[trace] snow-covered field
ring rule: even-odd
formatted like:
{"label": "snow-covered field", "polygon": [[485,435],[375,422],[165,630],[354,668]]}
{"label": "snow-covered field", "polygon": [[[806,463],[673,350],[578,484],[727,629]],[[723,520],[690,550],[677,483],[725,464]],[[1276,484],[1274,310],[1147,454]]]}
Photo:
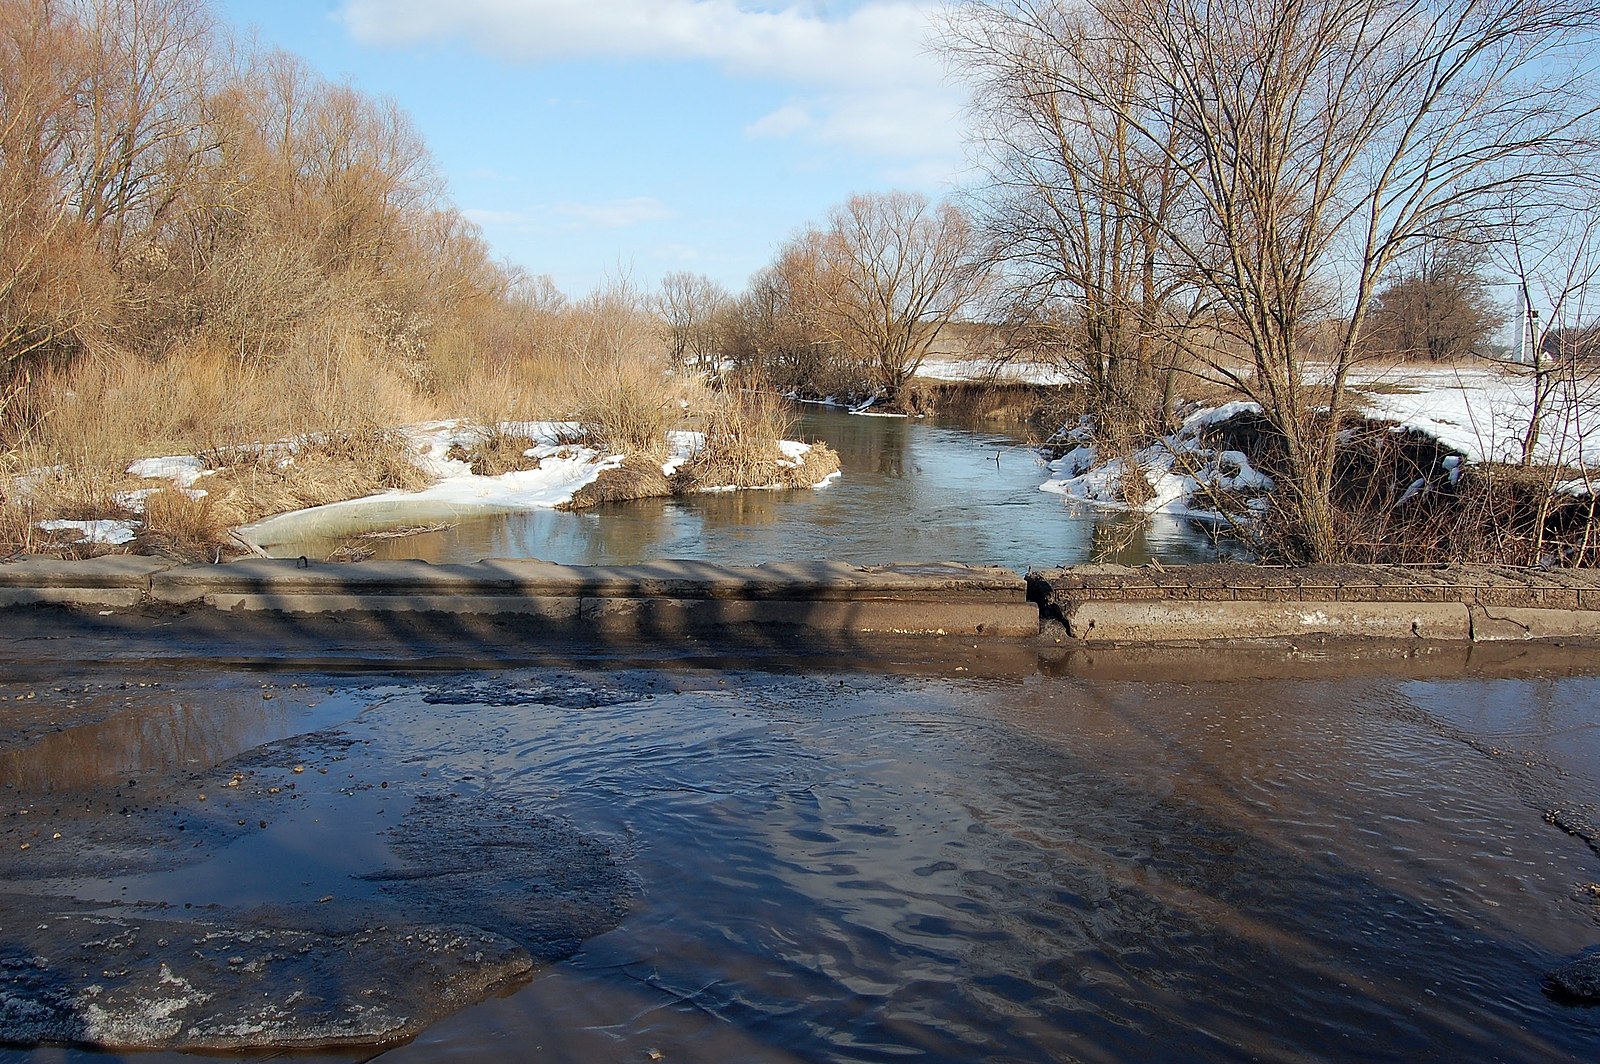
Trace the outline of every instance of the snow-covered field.
{"label": "snow-covered field", "polygon": [[996,362],[991,359],[977,359],[938,355],[930,355],[924,359],[915,376],[923,378],[944,381],[996,381],[1004,383],[1029,383],[1047,385],[1060,385],[1072,383],[1077,378],[1072,374],[1054,365],[1017,361]]}
{"label": "snow-covered field", "polygon": [[[1534,403],[1532,376],[1487,366],[1466,367],[1393,367],[1352,373],[1351,385],[1360,395],[1363,407],[1373,416],[1423,431],[1461,452],[1471,461],[1518,461]],[[1572,395],[1570,389],[1558,389],[1545,416],[1534,458],[1537,463],[1600,466],[1600,394]]]}

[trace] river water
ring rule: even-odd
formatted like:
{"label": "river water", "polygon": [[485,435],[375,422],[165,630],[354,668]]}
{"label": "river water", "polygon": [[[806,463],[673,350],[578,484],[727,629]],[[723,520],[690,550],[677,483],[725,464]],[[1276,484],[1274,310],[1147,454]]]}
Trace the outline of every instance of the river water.
{"label": "river water", "polygon": [[[419,558],[435,562],[471,562],[490,557],[531,557],[564,564],[627,564],[656,559],[708,559],[741,566],[790,559],[826,558],[866,564],[946,560],[1024,570],[1096,560],[1133,564],[1214,560],[1217,550],[1198,526],[1170,517],[1144,518],[1093,510],[1038,490],[1049,474],[1033,450],[1018,437],[993,428],[915,419],[857,416],[810,405],[800,414],[796,430],[801,439],[825,441],[840,454],[843,476],[820,491],[748,491],[612,504],[575,514],[547,510],[464,518],[446,531],[370,543],[379,559]],[[341,541],[312,535],[273,546],[279,556],[327,557]]]}
{"label": "river water", "polygon": [[[942,658],[932,651],[913,661],[758,667],[735,661],[657,667],[621,660],[431,672],[319,672],[282,663],[270,674],[199,664],[78,666],[74,685],[40,685],[38,663],[8,665],[0,692],[13,706],[0,741],[1,802],[63,811],[80,791],[137,772],[143,789],[166,773],[226,778],[235,752],[267,757],[285,737],[317,731],[278,760],[305,762],[295,799],[263,815],[263,828],[139,877],[58,879],[34,888],[109,903],[238,907],[345,896],[362,860],[382,861],[383,833],[418,803],[446,791],[567,824],[615,853],[633,889],[622,923],[503,994],[463,1010],[377,1058],[386,1062],[459,1061],[1593,1061],[1600,1057],[1600,1009],[1564,1006],[1541,992],[1542,973],[1600,943],[1599,855],[1543,819],[1543,810],[1600,804],[1600,669],[1580,656],[1493,664],[1320,662],[1273,650],[1226,662],[1189,650],[1000,666],[981,652]],[[3,1063],[109,1059],[66,1050],[0,1051]],[[20,819],[8,815],[0,843],[13,848]],[[151,1054],[141,1064],[196,1058]]]}

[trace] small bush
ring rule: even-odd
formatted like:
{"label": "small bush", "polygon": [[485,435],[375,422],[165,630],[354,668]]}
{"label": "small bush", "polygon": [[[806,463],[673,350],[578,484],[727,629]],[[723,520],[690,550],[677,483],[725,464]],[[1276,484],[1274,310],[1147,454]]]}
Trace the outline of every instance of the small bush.
{"label": "small bush", "polygon": [[446,456],[452,460],[466,462],[474,474],[480,476],[496,476],[511,472],[535,469],[539,468],[539,459],[526,453],[541,443],[525,434],[509,431],[501,424],[487,424],[478,429],[477,438],[469,445],[455,444],[449,450]]}

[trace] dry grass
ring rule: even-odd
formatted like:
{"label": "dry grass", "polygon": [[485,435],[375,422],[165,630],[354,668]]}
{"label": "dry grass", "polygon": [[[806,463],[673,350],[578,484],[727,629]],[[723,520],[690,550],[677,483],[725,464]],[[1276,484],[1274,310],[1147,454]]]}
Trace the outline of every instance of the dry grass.
{"label": "dry grass", "polygon": [[209,494],[196,498],[180,490],[166,488],[151,495],[146,500],[142,530],[136,540],[141,552],[177,558],[187,561],[219,561],[224,554],[233,553],[228,523],[220,519],[215,497]]}
{"label": "dry grass", "polygon": [[768,486],[778,481],[783,456],[777,442],[791,435],[794,419],[785,401],[769,392],[738,390],[711,395],[701,414],[701,430],[704,435],[703,445],[689,460],[681,465],[674,477],[674,489],[682,493],[722,486]]}
{"label": "dry grass", "polygon": [[639,462],[629,458],[621,467],[604,471],[596,480],[578,490],[570,501],[558,508],[568,510],[581,510],[605,503],[663,497],[673,494],[672,487],[661,471],[660,463]]}
{"label": "dry grass", "polygon": [[576,383],[576,412],[588,445],[607,454],[620,454],[644,463],[660,464],[667,456],[668,431],[678,426],[682,416],[684,387],[664,375],[658,367],[637,363],[617,363],[595,366]]}
{"label": "dry grass", "polygon": [[814,444],[799,465],[786,458],[777,442],[792,437],[795,419],[791,408],[782,398],[770,392],[743,389],[711,394],[699,421],[705,440],[697,452],[680,466],[672,478],[672,490],[679,495],[719,488],[811,488],[839,469],[839,456],[824,444]]}
{"label": "dry grass", "polygon": [[372,429],[353,432],[329,433],[300,445],[290,454],[275,448],[252,448],[210,452],[204,457],[220,471],[200,483],[215,497],[218,516],[228,525],[244,524],[275,514],[395,490],[417,490],[429,484],[429,477],[413,463],[414,446],[402,432]]}
{"label": "dry grass", "polygon": [[[108,350],[34,373],[3,411],[7,469],[0,470],[0,550],[69,553],[95,550],[40,533],[39,520],[139,517],[115,506],[117,492],[168,487],[165,481],[142,481],[124,472],[137,459],[162,455],[199,454],[214,472],[195,485],[207,492],[199,501],[172,489],[152,493],[141,536],[126,549],[213,558],[236,552],[228,528],[274,514],[426,483],[405,436],[386,427],[466,415],[485,426],[482,443],[460,454],[483,476],[536,466],[523,454],[537,442],[490,426],[526,420],[577,420],[583,428],[573,440],[628,460],[582,493],[573,505],[672,493],[660,470],[672,428],[704,427],[709,442],[692,473],[697,484],[813,483],[825,474],[826,451],[818,449],[798,471],[779,465],[776,440],[787,434],[788,420],[775,400],[709,392],[701,382],[668,375],[661,333],[625,287],[616,286],[576,304],[510,311],[472,327],[459,321],[435,332],[427,344],[396,345],[377,335],[360,300],[332,300],[245,351],[226,330],[207,329],[154,359]],[[40,471],[28,475],[28,490],[20,490],[17,471]]]}
{"label": "dry grass", "polygon": [[481,476],[496,476],[511,472],[535,469],[539,468],[539,459],[526,453],[542,442],[523,434],[508,430],[499,423],[487,423],[478,428],[477,437],[470,446],[453,445],[447,453],[448,458],[468,464],[474,474]]}

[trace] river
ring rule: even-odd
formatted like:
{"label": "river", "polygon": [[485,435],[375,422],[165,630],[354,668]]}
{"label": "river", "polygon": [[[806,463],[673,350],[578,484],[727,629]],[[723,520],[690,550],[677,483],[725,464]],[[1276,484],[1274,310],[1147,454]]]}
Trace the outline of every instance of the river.
{"label": "river", "polygon": [[[376,1059],[410,1061],[1325,1061],[1594,1061],[1600,1054],[1600,1010],[1562,1005],[1541,992],[1542,973],[1600,942],[1595,896],[1600,855],[1543,820],[1543,810],[1600,803],[1600,677],[1592,660],[1551,650],[1486,660],[1463,648],[1371,665],[1280,651],[1074,656],[1017,667],[976,651],[873,664],[829,660],[762,668],[738,660],[651,664],[649,647],[634,656],[502,669],[484,664],[417,673],[396,662],[336,673],[278,660],[269,673],[190,661],[75,664],[65,684],[46,644],[7,657],[0,694],[13,706],[3,735],[4,845],[32,823],[37,853],[60,822],[71,842],[82,795],[138,777],[137,833],[187,816],[193,840],[134,875],[87,870],[8,886],[166,915],[306,907],[361,891],[401,824],[444,797],[565,826],[613,854],[631,892],[620,922],[508,991],[464,1009]],[[4,1064],[116,1059],[59,1049],[0,1050]],[[251,799],[226,789],[229,776],[294,788]],[[193,817],[210,809],[234,835],[195,838]],[[127,1058],[145,1064],[198,1058],[157,1054]],[[314,1060],[369,1060],[349,1050]]]}
{"label": "river", "polygon": [[[991,427],[913,419],[859,416],[813,406],[803,407],[795,430],[802,439],[825,441],[840,454],[843,476],[819,491],[748,491],[610,504],[577,514],[543,510],[464,518],[444,531],[369,543],[378,559],[418,558],[434,562],[471,562],[490,557],[531,557],[564,564],[627,564],[656,559],[707,559],[738,565],[802,558],[825,558],[868,564],[908,561],[954,561],[1024,570],[1096,560],[1133,564],[1214,560],[1217,549],[1200,528],[1179,518],[1131,516],[1090,509],[1038,490],[1048,473],[1035,451],[1019,437]],[[276,556],[328,557],[341,541],[310,535],[273,545]]]}

